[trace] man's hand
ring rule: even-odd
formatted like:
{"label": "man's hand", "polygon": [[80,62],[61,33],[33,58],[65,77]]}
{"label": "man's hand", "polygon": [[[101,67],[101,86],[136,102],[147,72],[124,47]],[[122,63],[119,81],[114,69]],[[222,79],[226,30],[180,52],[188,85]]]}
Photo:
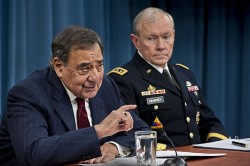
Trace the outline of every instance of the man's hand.
{"label": "man's hand", "polygon": [[117,133],[121,131],[128,131],[132,129],[133,127],[133,119],[129,112],[127,110],[135,109],[136,107],[136,105],[123,105],[118,109],[113,111],[99,124],[94,126],[97,133],[98,138],[100,139],[104,137],[110,136]]}
{"label": "man's hand", "polygon": [[117,154],[119,154],[117,149],[115,145],[111,143],[106,143],[101,146],[101,150],[102,156],[100,157],[95,158],[88,160],[82,161],[79,163],[91,164],[106,163],[114,159],[119,155]]}

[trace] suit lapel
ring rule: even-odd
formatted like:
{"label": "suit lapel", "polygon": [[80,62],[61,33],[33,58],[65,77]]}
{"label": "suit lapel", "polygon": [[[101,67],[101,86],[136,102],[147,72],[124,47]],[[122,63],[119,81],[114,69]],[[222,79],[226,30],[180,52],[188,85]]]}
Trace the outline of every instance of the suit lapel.
{"label": "suit lapel", "polygon": [[53,96],[52,97],[54,102],[55,108],[56,106],[56,111],[58,115],[63,122],[67,126],[69,130],[74,130],[76,129],[74,116],[72,106],[68,95],[65,89],[60,80],[57,76],[54,70],[50,70],[48,79],[52,86],[52,91]]}
{"label": "suit lapel", "polygon": [[176,70],[174,66],[170,64],[168,64],[169,69],[173,77],[174,77],[180,88],[181,93],[184,100],[186,100],[188,96],[188,93],[186,85],[185,75],[184,75],[180,72]]}
{"label": "suit lapel", "polygon": [[76,129],[74,115],[73,116],[73,111],[69,98],[63,98],[58,104],[57,108],[56,106],[56,111],[59,116],[66,125],[67,126],[69,130],[74,130]]}
{"label": "suit lapel", "polygon": [[[141,73],[143,78],[144,79],[148,82],[152,83],[152,84],[160,86],[173,92],[179,95],[181,95],[177,88],[170,82],[166,80],[166,79],[162,74],[149,64],[142,58],[140,56],[137,52],[136,55],[134,57],[135,63],[138,68],[138,69]],[[167,81],[164,81],[165,80]]]}
{"label": "suit lapel", "polygon": [[103,100],[98,96],[100,95],[96,94],[98,95],[93,98],[89,100],[90,112],[91,110],[92,123],[93,125],[98,124],[106,117],[105,106]]}

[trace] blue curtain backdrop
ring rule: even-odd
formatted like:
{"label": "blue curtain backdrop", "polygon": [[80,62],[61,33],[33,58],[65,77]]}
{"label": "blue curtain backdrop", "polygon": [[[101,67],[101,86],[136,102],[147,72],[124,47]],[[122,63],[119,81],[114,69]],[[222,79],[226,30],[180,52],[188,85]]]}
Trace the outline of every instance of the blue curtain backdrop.
{"label": "blue curtain backdrop", "polygon": [[5,101],[7,92],[14,84],[23,79],[34,70],[42,68],[48,65],[51,53],[50,48],[50,44],[54,36],[65,27],[74,24],[86,26],[91,28],[101,35],[105,48],[104,54],[105,68],[105,73],[115,67],[127,62],[132,56],[134,52],[134,48],[130,40],[131,27],[133,19],[138,12],[147,7],[152,6],[161,8],[172,14],[175,20],[176,34],[176,39],[172,62],[185,64],[195,73],[200,84],[203,89],[207,101],[216,114],[225,125],[230,136],[250,137],[250,111],[249,107],[250,97],[250,79],[249,75],[250,57],[250,2],[239,0],[0,0],[0,49],[1,57],[0,61],[1,65],[0,70],[1,87],[0,100],[1,104],[0,117],[5,110]]}

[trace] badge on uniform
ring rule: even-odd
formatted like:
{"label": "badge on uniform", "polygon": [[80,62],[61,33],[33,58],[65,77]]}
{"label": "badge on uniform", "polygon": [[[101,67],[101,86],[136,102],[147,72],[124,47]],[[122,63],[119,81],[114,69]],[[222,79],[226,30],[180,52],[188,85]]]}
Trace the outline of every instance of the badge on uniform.
{"label": "badge on uniform", "polygon": [[[192,86],[191,82],[187,81],[186,80],[186,85],[189,92],[194,92],[199,91],[199,89],[197,85]],[[197,93],[196,95],[198,95]]]}
{"label": "badge on uniform", "polygon": [[153,95],[158,94],[165,94],[166,93],[165,90],[166,89],[156,90],[156,88],[151,85],[149,85],[149,88],[148,86],[147,91],[142,91],[141,94],[143,96]]}
{"label": "badge on uniform", "polygon": [[199,124],[200,120],[200,112],[198,111],[196,115],[196,120],[197,126]]}
{"label": "badge on uniform", "polygon": [[163,128],[163,126],[158,117],[156,116],[155,120],[154,121],[151,126],[151,129],[159,129]]}
{"label": "badge on uniform", "polygon": [[160,103],[164,103],[164,97],[163,96],[159,96],[157,97],[147,98],[146,101],[147,99],[147,103],[148,105]]}
{"label": "badge on uniform", "polygon": [[115,73],[121,75],[123,75],[127,73],[129,71],[125,69],[120,67],[117,67],[115,68],[106,75],[109,75],[111,73]]}
{"label": "badge on uniform", "polygon": [[149,68],[146,72],[149,74],[152,70],[150,69]]}
{"label": "badge on uniform", "polygon": [[[158,117],[156,116],[155,120],[154,121],[151,126],[151,128],[152,130],[163,129],[163,126]],[[162,150],[166,150],[167,146],[166,144],[161,143],[157,143],[157,147],[156,150],[158,151]]]}
{"label": "badge on uniform", "polygon": [[186,86],[188,87],[192,86],[191,82],[187,81],[186,82]]}

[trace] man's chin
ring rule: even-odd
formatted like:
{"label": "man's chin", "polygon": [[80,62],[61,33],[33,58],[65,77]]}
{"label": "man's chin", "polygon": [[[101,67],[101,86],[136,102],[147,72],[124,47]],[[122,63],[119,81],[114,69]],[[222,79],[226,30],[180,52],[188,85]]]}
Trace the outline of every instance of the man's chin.
{"label": "man's chin", "polygon": [[96,96],[97,92],[97,90],[93,91],[89,91],[84,93],[85,98],[92,98]]}
{"label": "man's chin", "polygon": [[153,64],[160,67],[164,67],[167,62],[163,63],[162,62],[160,63],[155,63]]}
{"label": "man's chin", "polygon": [[168,60],[165,56],[164,58],[160,58],[154,59],[153,64],[157,65],[158,66],[164,65],[168,62],[169,58]]}

